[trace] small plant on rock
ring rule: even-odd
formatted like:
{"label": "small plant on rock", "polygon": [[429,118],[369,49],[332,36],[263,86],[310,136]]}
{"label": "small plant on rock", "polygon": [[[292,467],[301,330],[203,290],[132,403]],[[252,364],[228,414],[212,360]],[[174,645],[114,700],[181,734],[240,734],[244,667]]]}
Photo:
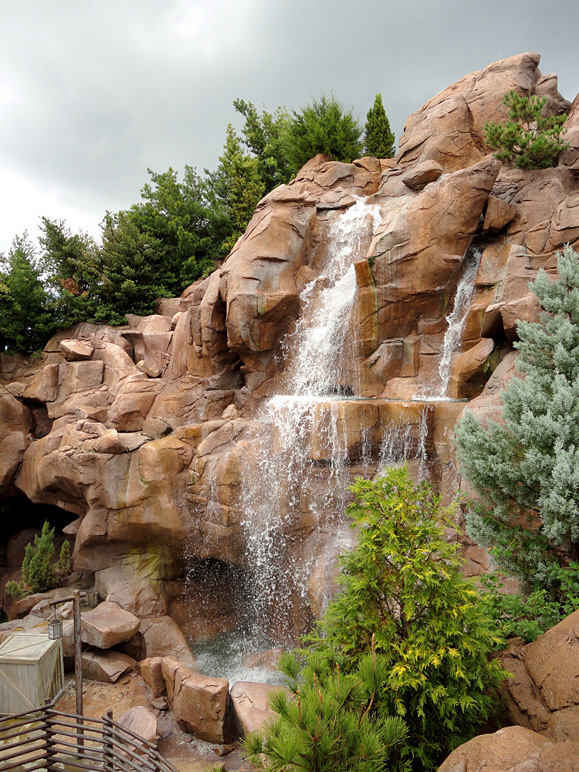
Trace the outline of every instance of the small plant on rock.
{"label": "small plant on rock", "polygon": [[569,145],[560,139],[567,129],[563,127],[567,114],[546,117],[542,114],[547,98],[533,96],[525,97],[512,90],[504,98],[504,104],[509,107],[508,120],[504,123],[495,123],[489,122],[485,123],[486,142],[490,147],[497,150],[495,157],[514,167],[526,169],[541,169],[555,166],[557,157]]}

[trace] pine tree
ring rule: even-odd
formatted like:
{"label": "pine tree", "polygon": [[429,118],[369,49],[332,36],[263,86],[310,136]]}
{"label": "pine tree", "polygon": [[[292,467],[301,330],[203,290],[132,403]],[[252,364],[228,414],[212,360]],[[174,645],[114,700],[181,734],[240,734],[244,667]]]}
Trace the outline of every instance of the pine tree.
{"label": "pine tree", "polygon": [[289,122],[285,136],[285,148],[291,171],[295,174],[306,162],[319,153],[326,155],[337,161],[350,162],[362,155],[361,128],[352,111],[347,111],[333,95],[329,97],[322,95],[319,99],[306,106],[299,112],[293,110],[293,117]]}
{"label": "pine tree", "polygon": [[209,201],[216,217],[221,216],[222,222],[221,246],[224,256],[232,249],[238,239],[244,232],[264,191],[264,184],[259,175],[257,159],[243,152],[241,140],[230,123],[227,128],[224,150],[219,159],[219,164],[215,172],[208,173],[207,185]]}
{"label": "pine tree", "polygon": [[538,169],[554,167],[558,155],[569,145],[561,141],[561,136],[566,130],[563,126],[567,115],[544,117],[542,114],[547,98],[533,96],[523,97],[513,90],[504,96],[504,104],[509,107],[507,123],[501,124],[488,122],[485,124],[486,142],[491,148],[499,150],[494,156],[510,165],[526,169]]}
{"label": "pine tree", "polygon": [[37,265],[37,257],[34,247],[26,232],[21,236],[16,236],[7,258],[0,256],[0,301],[3,313],[0,317],[0,342],[3,348],[12,353],[19,352],[33,352],[41,349],[56,329],[57,323],[54,307],[54,300],[45,289],[41,272]]}
{"label": "pine tree", "polygon": [[543,270],[530,286],[543,308],[539,323],[520,322],[518,328],[520,342],[515,344],[521,353],[516,365],[525,378],[511,378],[503,394],[503,424],[488,421],[486,427],[467,411],[455,429],[458,455],[462,470],[481,498],[478,508],[467,513],[467,531],[479,543],[493,550],[499,566],[531,584],[551,581],[550,564],[561,565],[579,558],[579,256],[568,246],[558,258],[558,277],[552,282]]}
{"label": "pine tree", "polygon": [[364,133],[364,142],[366,154],[378,158],[392,158],[395,154],[395,136],[391,130],[389,121],[387,117],[383,106],[381,94],[376,94],[374,105],[368,110]]}

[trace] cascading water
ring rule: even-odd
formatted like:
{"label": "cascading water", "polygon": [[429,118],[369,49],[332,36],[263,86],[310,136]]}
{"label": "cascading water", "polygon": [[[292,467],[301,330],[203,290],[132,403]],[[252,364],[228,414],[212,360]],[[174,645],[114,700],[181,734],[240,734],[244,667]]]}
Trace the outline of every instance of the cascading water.
{"label": "cascading water", "polygon": [[[257,462],[247,471],[243,484],[242,502],[249,563],[254,581],[254,605],[257,630],[263,630],[264,620],[273,621],[273,632],[278,642],[289,642],[304,620],[296,620],[299,606],[306,609],[310,566],[304,565],[303,550],[293,549],[319,526],[322,513],[327,522],[344,511],[347,494],[346,463],[348,459],[344,426],[340,411],[340,401],[345,393],[355,394],[356,385],[349,367],[354,358],[355,346],[349,315],[357,292],[353,262],[359,258],[362,246],[380,222],[379,208],[358,200],[339,219],[334,229],[326,263],[322,268],[323,278],[308,283],[301,296],[303,312],[294,332],[286,339],[285,348],[291,355],[287,381],[289,393],[270,398],[262,408],[251,443]],[[335,401],[331,395],[343,395]],[[361,455],[369,453],[362,448]]]}
{"label": "cascading water", "polygon": [[410,460],[418,460],[419,468],[419,478],[423,480],[426,476],[428,457],[427,446],[428,424],[428,416],[427,409],[422,409],[419,416],[418,431],[415,431],[410,423],[392,424],[383,436],[380,449],[379,462],[379,470],[384,471],[389,467]]}
{"label": "cascading water", "polygon": [[475,281],[481,258],[481,251],[472,246],[467,252],[463,274],[457,286],[453,309],[450,315],[446,317],[448,325],[442,344],[438,368],[438,380],[424,395],[415,397],[419,400],[443,400],[448,398],[448,388],[450,380],[452,360],[460,345],[462,333],[475,287]]}

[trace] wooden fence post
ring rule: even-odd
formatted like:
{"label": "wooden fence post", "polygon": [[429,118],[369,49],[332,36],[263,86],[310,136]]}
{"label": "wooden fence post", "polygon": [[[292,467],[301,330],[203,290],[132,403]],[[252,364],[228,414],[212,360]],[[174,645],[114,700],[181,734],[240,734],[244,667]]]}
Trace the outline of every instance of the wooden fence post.
{"label": "wooden fence post", "polygon": [[54,718],[49,714],[45,714],[44,719],[45,743],[46,769],[47,767],[48,772],[53,772],[55,769],[55,756],[57,756],[56,744],[54,738],[56,733],[52,724]]}
{"label": "wooden fence post", "polygon": [[[80,593],[76,590],[73,594],[73,626],[75,653],[75,677],[76,699],[76,716],[83,717],[83,693],[82,670],[82,653],[81,630]],[[84,745],[82,722],[82,718],[78,720],[78,747],[82,748]]]}
{"label": "wooden fence post", "polygon": [[112,740],[113,734],[113,728],[111,723],[113,714],[113,710],[109,709],[106,716],[103,716],[103,720],[104,724],[103,729],[103,750],[104,772],[114,772],[115,768],[114,761],[114,756]]}

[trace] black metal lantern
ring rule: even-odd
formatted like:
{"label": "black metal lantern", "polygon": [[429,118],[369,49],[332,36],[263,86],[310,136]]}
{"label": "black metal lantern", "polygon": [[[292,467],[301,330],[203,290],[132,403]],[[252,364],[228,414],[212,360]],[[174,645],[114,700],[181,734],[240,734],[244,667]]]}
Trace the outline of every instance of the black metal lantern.
{"label": "black metal lantern", "polygon": [[51,640],[59,640],[62,636],[62,622],[58,617],[54,617],[48,621],[48,638]]}

